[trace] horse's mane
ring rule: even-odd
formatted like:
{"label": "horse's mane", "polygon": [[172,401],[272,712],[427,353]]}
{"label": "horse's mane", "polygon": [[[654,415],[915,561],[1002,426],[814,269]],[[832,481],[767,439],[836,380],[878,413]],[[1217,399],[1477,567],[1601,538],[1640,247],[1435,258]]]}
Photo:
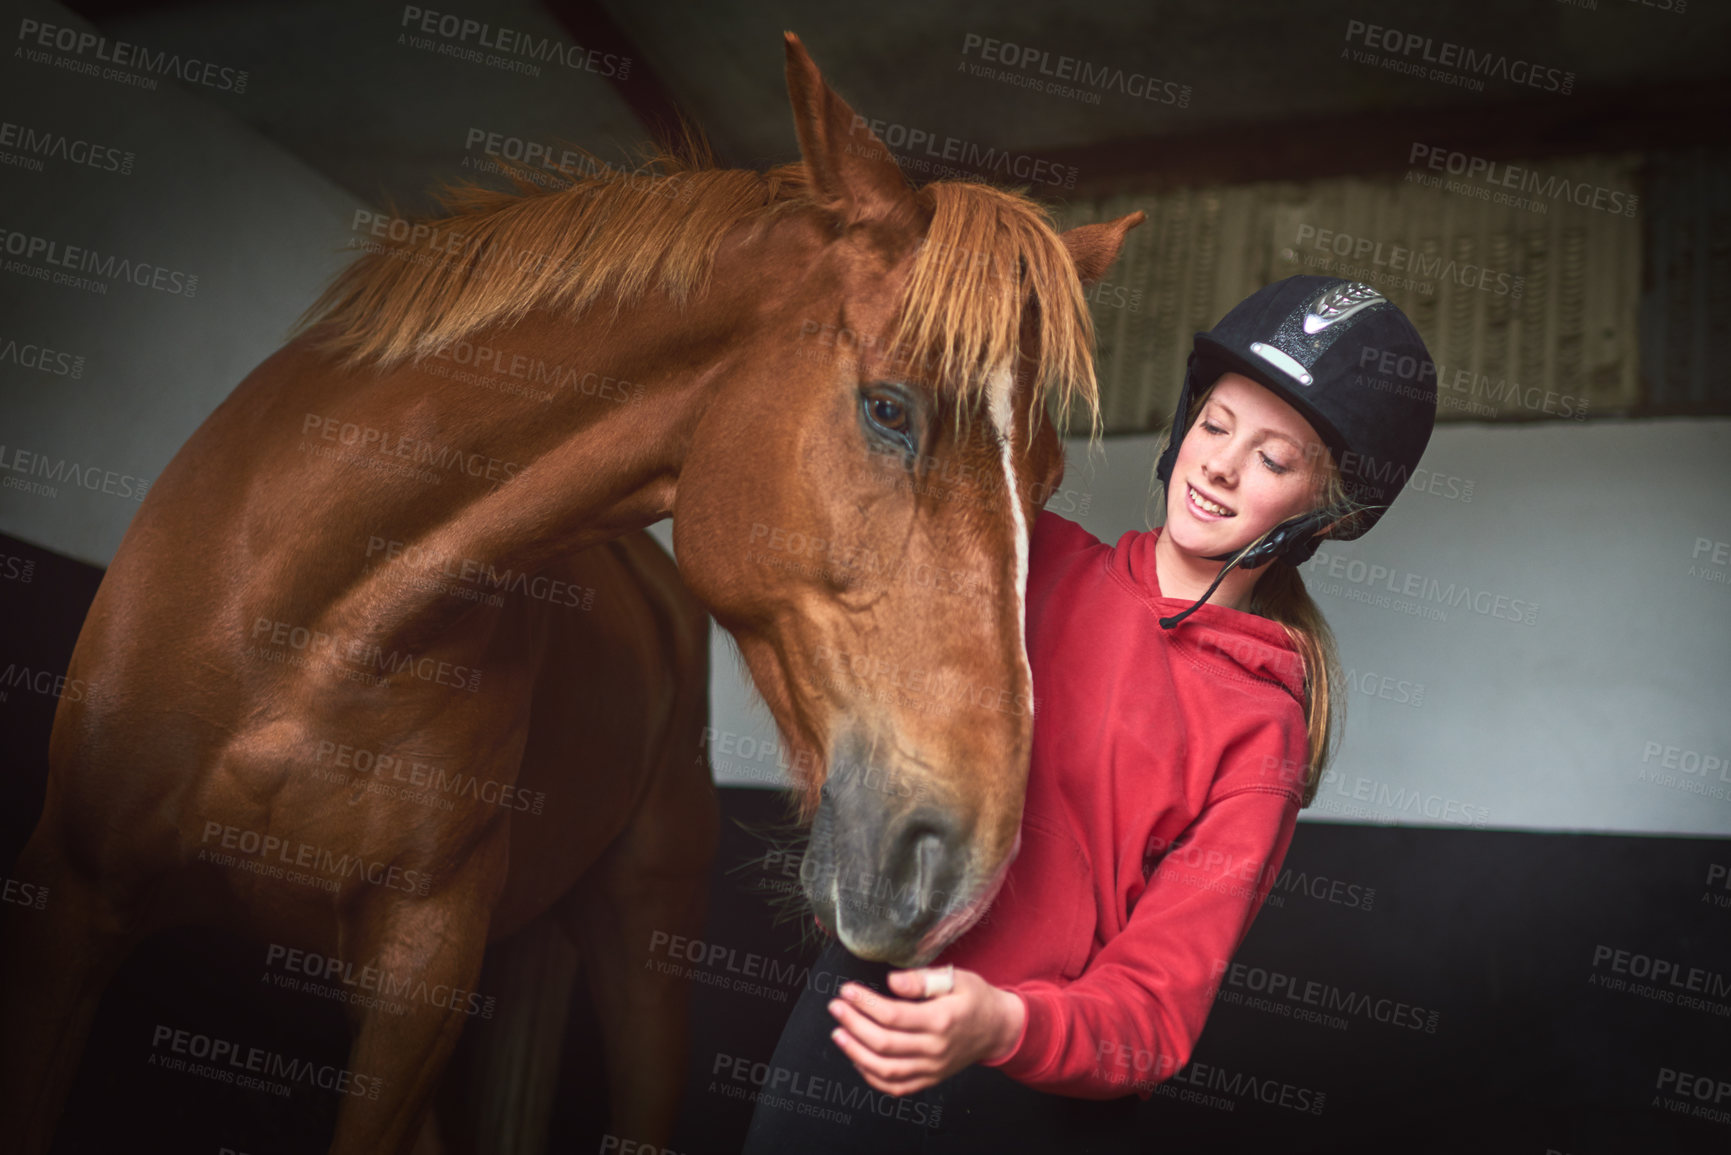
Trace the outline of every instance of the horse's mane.
{"label": "horse's mane", "polygon": [[[400,238],[367,242],[368,251],[340,273],[298,323],[317,348],[353,367],[368,364],[388,368],[426,355],[491,325],[513,323],[537,307],[579,313],[601,299],[627,305],[653,288],[678,302],[704,290],[723,234],[737,224],[816,205],[803,162],[761,172],[715,168],[701,147],[680,152],[659,148],[631,175],[596,164],[594,174],[549,184],[545,175],[505,166],[515,188],[498,190],[467,183],[447,187],[439,196],[444,215],[393,221]],[[1033,375],[1041,405],[1055,393],[1062,426],[1078,396],[1087,405],[1096,436],[1100,423],[1091,320],[1073,263],[1045,208],[1024,195],[972,182],[929,182],[915,193],[933,217],[906,284],[890,349],[918,377],[952,386],[959,414],[984,395],[989,373],[1019,357],[1023,309],[1033,307],[1040,353]]]}

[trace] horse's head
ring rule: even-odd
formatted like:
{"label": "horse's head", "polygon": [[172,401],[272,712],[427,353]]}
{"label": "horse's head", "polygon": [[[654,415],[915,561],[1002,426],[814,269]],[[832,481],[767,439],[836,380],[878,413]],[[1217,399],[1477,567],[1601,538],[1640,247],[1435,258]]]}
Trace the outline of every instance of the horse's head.
{"label": "horse's head", "polygon": [[1033,202],[974,183],[910,186],[876,135],[824,82],[796,38],[788,37],[787,75],[803,157],[804,194],[761,226],[724,242],[715,276],[752,282],[681,470],[675,507],[675,545],[685,579],[732,634],[787,743],[801,799],[800,818],[814,823],[801,880],[816,914],[858,956],[920,966],[976,920],[998,887],[1018,844],[1032,732],[1032,680],[1024,643],[1024,601],[1032,521],[1063,475],[1063,449],[1045,409],[1048,393],[1096,404],[1084,284],[1101,278],[1138,215],[1058,234]]}

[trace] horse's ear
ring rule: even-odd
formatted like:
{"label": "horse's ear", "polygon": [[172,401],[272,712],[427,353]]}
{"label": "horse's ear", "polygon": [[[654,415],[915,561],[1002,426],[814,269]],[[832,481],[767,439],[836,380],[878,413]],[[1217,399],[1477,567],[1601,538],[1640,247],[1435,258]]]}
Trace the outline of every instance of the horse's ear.
{"label": "horse's ear", "polygon": [[819,70],[795,34],[786,31],[786,74],[797,133],[815,198],[836,214],[844,224],[885,219],[914,205],[913,193],[889,152],[863,119],[824,82]]}
{"label": "horse's ear", "polygon": [[1139,210],[1111,221],[1084,225],[1064,231],[1060,236],[1070,253],[1080,279],[1085,287],[1100,282],[1117,257],[1128,230],[1144,222],[1147,214]]}

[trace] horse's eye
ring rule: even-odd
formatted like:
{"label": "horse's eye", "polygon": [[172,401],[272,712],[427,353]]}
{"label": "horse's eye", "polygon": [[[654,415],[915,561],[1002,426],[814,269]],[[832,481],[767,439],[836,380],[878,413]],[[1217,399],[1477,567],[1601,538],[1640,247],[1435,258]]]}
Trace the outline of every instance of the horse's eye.
{"label": "horse's eye", "polygon": [[881,396],[870,399],[871,413],[874,420],[886,429],[897,432],[907,432],[907,416],[904,406],[899,402],[891,398]]}
{"label": "horse's eye", "polygon": [[913,407],[897,390],[878,386],[862,389],[860,396],[861,412],[870,434],[880,440],[894,445],[905,453],[917,453],[917,443]]}

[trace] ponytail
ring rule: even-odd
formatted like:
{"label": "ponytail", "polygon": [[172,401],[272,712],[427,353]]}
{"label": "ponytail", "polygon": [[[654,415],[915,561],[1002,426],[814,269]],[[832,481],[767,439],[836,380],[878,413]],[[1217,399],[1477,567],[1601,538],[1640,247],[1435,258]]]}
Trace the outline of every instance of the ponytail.
{"label": "ponytail", "polygon": [[[1301,656],[1304,673],[1304,709],[1308,738],[1307,766],[1300,808],[1311,805],[1323,772],[1335,754],[1346,704],[1332,692],[1342,681],[1337,646],[1332,629],[1307,590],[1296,566],[1284,559],[1276,559],[1253,585],[1248,611],[1281,624]],[[1330,528],[1350,528],[1367,508],[1350,496],[1331,452],[1321,454],[1320,507],[1342,513]]]}
{"label": "ponytail", "polygon": [[1308,757],[1300,808],[1309,807],[1314,797],[1323,771],[1332,758],[1340,730],[1337,708],[1344,714],[1344,702],[1337,704],[1332,688],[1341,681],[1336,642],[1332,630],[1306,588],[1296,567],[1282,558],[1272,563],[1253,586],[1248,612],[1281,623],[1300,655],[1304,672],[1304,708],[1308,737]]}

